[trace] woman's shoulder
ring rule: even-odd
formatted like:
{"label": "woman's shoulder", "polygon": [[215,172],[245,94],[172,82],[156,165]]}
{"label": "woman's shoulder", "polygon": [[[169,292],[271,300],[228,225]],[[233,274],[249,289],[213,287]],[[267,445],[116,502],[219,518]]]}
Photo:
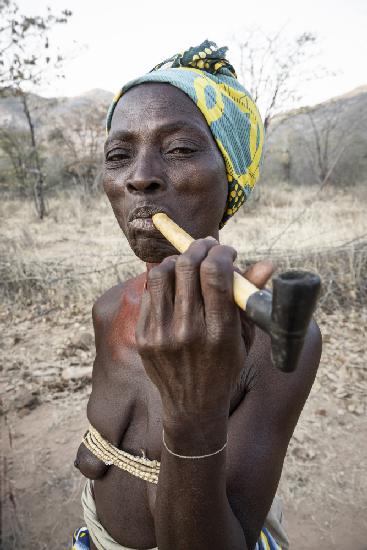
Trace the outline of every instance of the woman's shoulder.
{"label": "woman's shoulder", "polygon": [[146,274],[142,273],[135,277],[129,279],[114,286],[102,294],[95,302],[92,309],[93,322],[95,327],[105,323],[112,319],[115,316],[116,312],[121,310],[121,308],[126,301],[131,302],[141,301],[140,299],[145,280]]}

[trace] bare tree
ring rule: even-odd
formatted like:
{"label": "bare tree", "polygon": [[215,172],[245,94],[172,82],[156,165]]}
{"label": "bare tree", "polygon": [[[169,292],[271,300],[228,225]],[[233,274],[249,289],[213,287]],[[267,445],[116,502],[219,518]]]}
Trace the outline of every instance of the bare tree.
{"label": "bare tree", "polygon": [[274,33],[265,33],[257,29],[245,30],[240,40],[235,40],[235,47],[240,54],[239,71],[239,76],[242,82],[260,108],[264,119],[265,132],[268,130],[270,119],[275,112],[287,107],[293,102],[299,99],[301,84],[310,76],[305,69],[305,64],[314,55],[314,47],[317,41],[316,35],[307,31],[291,39],[287,39],[284,28]]}
{"label": "bare tree", "polygon": [[297,137],[299,151],[305,152],[302,158],[308,157],[312,172],[317,181],[317,186],[314,192],[309,195],[302,210],[293,218],[289,222],[282,231],[278,233],[269,246],[269,254],[276,244],[289,229],[293,225],[299,222],[312,205],[315,199],[326,186],[331,183],[334,174],[343,156],[355,143],[355,133],[357,129],[366,128],[366,121],[363,117],[351,119],[350,113],[347,112],[347,106],[345,102],[335,100],[314,107],[301,109],[294,118],[293,123],[298,119],[297,128],[298,140]]}
{"label": "bare tree", "polygon": [[28,133],[21,130],[10,130],[6,128],[0,128],[0,148],[3,158],[0,157],[1,163],[1,174],[3,182],[6,184],[10,181],[14,182],[25,194],[29,186],[30,166],[30,161],[31,153],[29,145]]}
{"label": "bare tree", "polygon": [[51,147],[53,144],[57,146],[58,154],[62,159],[62,170],[65,176],[83,191],[85,197],[88,197],[98,187],[103,159],[102,151],[103,147],[104,133],[101,131],[104,125],[106,107],[103,105],[97,105],[91,110],[74,109],[69,112],[66,124],[56,124],[56,128],[49,135],[49,143]]}
{"label": "bare tree", "polygon": [[355,131],[360,123],[359,119],[345,121],[346,116],[345,114],[346,104],[339,101],[332,101],[319,107],[303,109],[302,111],[308,121],[310,132],[303,131],[300,137],[302,143],[309,156],[309,163],[314,174],[321,187],[327,185],[332,179],[333,174],[340,160],[348,148],[352,146]]}
{"label": "bare tree", "polygon": [[[10,94],[18,98],[21,102],[27,125],[31,152],[28,159],[27,174],[27,180],[32,179],[35,205],[38,216],[41,220],[46,214],[44,195],[44,177],[34,121],[28,98],[27,91],[38,87],[45,81],[46,69],[50,67],[57,73],[61,67],[63,58],[59,53],[53,54],[50,49],[49,35],[52,28],[56,25],[66,23],[71,15],[71,11],[65,10],[59,15],[54,15],[48,7],[46,16],[27,16],[20,14],[15,0],[0,0],[0,14],[1,18],[0,35],[0,95]],[[5,148],[4,153],[9,152],[9,148]]]}

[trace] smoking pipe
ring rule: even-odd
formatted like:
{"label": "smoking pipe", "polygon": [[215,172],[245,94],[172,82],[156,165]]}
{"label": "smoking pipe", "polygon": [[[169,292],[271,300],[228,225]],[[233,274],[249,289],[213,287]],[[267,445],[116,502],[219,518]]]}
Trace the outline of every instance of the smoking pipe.
{"label": "smoking pipe", "polygon": [[[311,317],[315,308],[320,288],[320,278],[315,273],[304,271],[286,271],[273,279],[273,292],[259,289],[241,275],[234,271],[233,292],[235,302],[255,324],[268,333],[271,338],[272,359],[274,366],[285,372],[291,372],[295,370],[300,356]],[[157,213],[152,216],[153,224],[174,247],[181,253],[186,251],[194,239],[174,222],[165,213]]]}

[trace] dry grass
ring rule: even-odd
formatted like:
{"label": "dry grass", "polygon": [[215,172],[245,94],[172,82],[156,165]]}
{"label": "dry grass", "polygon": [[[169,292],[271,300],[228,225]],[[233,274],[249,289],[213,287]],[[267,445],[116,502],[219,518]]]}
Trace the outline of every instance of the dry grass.
{"label": "dry grass", "polygon": [[[49,216],[42,222],[37,220],[31,204],[20,200],[2,201],[0,214],[3,222],[0,250],[1,293],[6,300],[33,303],[67,304],[93,299],[110,286],[144,269],[143,265],[131,252],[117,225],[106,198],[102,196],[87,201],[76,192],[60,194],[49,200]],[[264,257],[270,257],[280,269],[304,267],[318,272],[323,280],[323,293],[321,304],[330,310],[340,304],[356,304],[366,296],[367,234],[367,195],[365,187],[353,187],[346,191],[326,189],[321,192],[308,187],[291,188],[285,184],[262,188],[259,199],[251,201],[221,231],[221,241],[238,249],[238,263],[242,266]]]}
{"label": "dry grass", "polygon": [[261,188],[259,200],[251,200],[240,212],[237,218],[233,216],[233,221],[229,222],[222,232],[225,239],[231,240],[237,249],[245,249],[247,254],[256,256],[266,254],[270,251],[274,254],[302,249],[306,251],[336,247],[361,236],[367,237],[367,222],[365,211],[367,200],[366,186],[350,187],[344,190],[340,189],[326,188],[319,192],[318,186],[312,187],[301,186],[295,187],[285,184]]}
{"label": "dry grass", "polygon": [[0,243],[2,290],[6,298],[29,302],[56,302],[60,304],[91,299],[118,281],[136,273],[142,266],[141,262],[133,256],[116,223],[104,196],[92,200],[87,207],[78,193],[63,193],[49,200],[49,216],[42,222],[37,220],[31,204],[20,200],[13,200],[2,204],[4,224]]}

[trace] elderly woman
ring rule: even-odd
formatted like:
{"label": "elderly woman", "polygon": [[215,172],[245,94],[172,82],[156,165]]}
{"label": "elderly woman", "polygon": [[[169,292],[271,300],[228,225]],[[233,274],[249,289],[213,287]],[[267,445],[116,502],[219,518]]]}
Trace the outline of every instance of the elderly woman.
{"label": "elderly woman", "polygon": [[[219,244],[219,229],[245,200],[258,178],[263,142],[263,127],[256,107],[246,90],[238,82],[233,68],[225,58],[225,48],[219,49],[210,41],[163,62],[150,73],[127,84],[115,98],[107,118],[108,136],[105,147],[104,187],[117,220],[134,253],[146,263],[146,272],[107,291],[93,307],[96,348],[92,392],[88,405],[89,428],[80,447],[75,464],[88,479],[82,498],[86,526],[74,534],[74,548],[188,550],[242,550],[258,548],[287,548],[287,541],[273,502],[288,444],[315,377],[321,351],[321,340],[317,325],[311,323],[297,370],[289,375],[276,370],[271,363],[269,337],[253,327],[233,302],[233,248]],[[152,214],[164,211],[197,240],[179,257],[175,250],[153,226]],[[245,276],[259,287],[265,284],[273,271],[270,263],[262,262],[252,267]]]}

